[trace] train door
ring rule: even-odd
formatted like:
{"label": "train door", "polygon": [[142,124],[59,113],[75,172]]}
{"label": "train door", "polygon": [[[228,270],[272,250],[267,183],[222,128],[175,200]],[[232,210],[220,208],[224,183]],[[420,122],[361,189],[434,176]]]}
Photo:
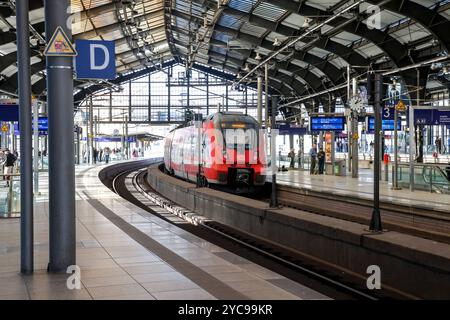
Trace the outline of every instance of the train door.
{"label": "train door", "polygon": [[196,181],[197,170],[198,166],[198,134],[198,129],[197,129],[193,126],[192,125],[190,132],[190,140],[189,149],[190,159],[189,172],[190,176],[188,176],[188,179],[192,181]]}

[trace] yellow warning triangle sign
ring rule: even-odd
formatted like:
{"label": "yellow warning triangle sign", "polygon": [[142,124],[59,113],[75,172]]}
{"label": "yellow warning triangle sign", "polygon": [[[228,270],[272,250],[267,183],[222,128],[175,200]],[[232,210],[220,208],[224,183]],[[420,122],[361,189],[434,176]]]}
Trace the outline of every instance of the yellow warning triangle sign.
{"label": "yellow warning triangle sign", "polygon": [[60,26],[58,26],[52,37],[49,42],[44,52],[44,56],[76,56],[77,53],[73,45],[64,31]]}

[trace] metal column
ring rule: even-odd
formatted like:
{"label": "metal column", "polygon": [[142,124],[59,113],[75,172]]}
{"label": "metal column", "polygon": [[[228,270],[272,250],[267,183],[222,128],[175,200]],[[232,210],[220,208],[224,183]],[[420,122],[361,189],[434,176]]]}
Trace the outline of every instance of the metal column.
{"label": "metal column", "polygon": [[80,165],[80,141],[81,137],[80,133],[81,127],[77,127],[76,130],[76,164],[79,165]]}
{"label": "metal column", "polygon": [[93,111],[93,106],[92,95],[90,96],[89,111],[89,127],[88,138],[87,138],[89,142],[89,162],[92,166],[95,162],[94,155],[94,147],[95,149],[94,142],[94,127],[93,120],[94,122]]}
{"label": "metal column", "polygon": [[[359,139],[358,128],[358,116],[356,113],[352,113],[352,133],[350,138],[352,142],[351,147],[352,163],[351,170],[352,174],[352,178],[358,178],[359,176],[359,148],[358,143]],[[356,78],[353,78],[352,83],[352,93],[353,97],[357,95],[357,83]]]}
{"label": "metal column", "polygon": [[268,96],[269,88],[269,82],[268,67],[268,63],[265,63],[265,77],[264,81],[265,89],[265,127],[267,129],[269,125],[269,94]]}
{"label": "metal column", "polygon": [[[74,160],[74,145],[73,132],[74,124],[73,77],[73,72],[72,68],[73,62],[71,57],[47,57],[47,81],[48,103],[49,139],[49,215],[50,251],[48,271],[53,272],[66,272],[68,266],[76,264],[76,239],[75,216],[75,183]],[[45,0],[45,33],[48,42],[58,26],[61,26],[71,40],[71,29],[66,25],[70,15],[70,0]]]}
{"label": "metal column", "polygon": [[20,231],[21,237],[21,273],[31,273],[34,271],[33,220],[33,184],[32,151],[31,104],[30,44],[29,41],[30,34],[29,25],[29,5],[28,1],[16,1],[16,8],[17,47],[18,77],[19,105],[20,141],[21,173],[20,171],[21,187],[21,223]]}
{"label": "metal column", "polygon": [[[380,212],[380,194],[379,190],[380,186],[380,166],[381,162],[380,153],[380,136],[382,127],[381,126],[382,118],[381,120],[381,115],[382,85],[382,75],[376,72],[375,76],[374,93],[372,91],[371,95],[374,96],[374,127],[375,131],[374,152],[374,179],[373,183],[374,187],[374,200],[372,216],[370,224],[369,230],[376,232],[382,231],[382,228]],[[373,80],[373,75],[368,74],[369,84]],[[372,83],[367,86],[372,87]]]}
{"label": "metal column", "polygon": [[[85,132],[86,134],[85,153],[86,159],[86,164],[89,164],[90,160],[90,156],[91,152],[90,150],[89,133],[89,108],[88,104],[86,104],[86,108],[84,120],[86,124]],[[84,158],[83,156],[83,160],[84,162]]]}
{"label": "metal column", "polygon": [[262,76],[259,75],[257,79],[257,121],[261,126],[262,124]]}
{"label": "metal column", "polygon": [[336,159],[335,134],[335,133],[333,130],[331,133],[331,159],[332,171],[332,175],[335,175],[336,173],[335,169]]}
{"label": "metal column", "polygon": [[277,182],[276,176],[277,172],[276,167],[276,137],[275,133],[276,123],[276,114],[278,107],[278,97],[272,96],[272,107],[271,105],[272,111],[270,124],[271,130],[271,140],[270,144],[271,148],[271,159],[272,181],[270,208],[278,208],[278,201],[276,184]]}
{"label": "metal column", "polygon": [[34,195],[38,195],[39,193],[39,132],[38,128],[39,112],[39,105],[37,99],[33,104],[33,160],[34,182]]}
{"label": "metal column", "polygon": [[129,141],[128,132],[128,116],[126,116],[125,119],[125,140],[124,138],[125,146],[125,150],[127,159],[130,159],[130,145],[128,139]]}
{"label": "metal column", "polygon": [[397,126],[398,120],[398,113],[397,106],[395,106],[394,115],[394,160],[393,177],[392,182],[393,180],[392,188],[393,190],[397,190],[401,189],[398,185],[398,130]]}
{"label": "metal column", "polygon": [[[414,170],[415,155],[416,147],[415,143],[416,139],[415,135],[414,110],[414,105],[411,101],[409,112],[409,169],[410,191],[413,192],[414,190],[414,185],[415,181]],[[421,70],[417,69],[417,78],[416,99],[416,103],[419,108],[420,104],[420,71]]]}
{"label": "metal column", "polygon": [[93,136],[94,142],[94,147],[97,151],[98,147],[97,137],[98,133],[98,117],[96,114],[94,117],[94,138]]}
{"label": "metal column", "polygon": [[[348,117],[347,126],[347,135],[348,167],[348,172],[351,173],[352,171],[352,160],[351,162],[352,156],[352,147],[351,149],[352,142],[351,131],[352,133],[352,128],[351,113],[349,119]],[[350,109],[351,89],[351,78],[350,80],[351,72],[350,65],[348,65],[347,68],[347,106],[349,111]]]}

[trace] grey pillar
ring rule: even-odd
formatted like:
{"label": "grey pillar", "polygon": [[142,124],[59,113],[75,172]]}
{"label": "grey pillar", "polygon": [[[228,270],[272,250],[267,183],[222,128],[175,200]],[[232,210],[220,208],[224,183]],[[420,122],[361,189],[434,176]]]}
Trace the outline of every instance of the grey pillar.
{"label": "grey pillar", "polygon": [[392,184],[392,188],[393,190],[397,190],[401,189],[398,185],[398,134],[398,130],[397,126],[398,118],[398,111],[395,105],[394,126],[394,164]]}
{"label": "grey pillar", "polygon": [[18,82],[19,100],[20,146],[21,168],[21,191],[20,195],[21,199],[21,273],[31,273],[34,271],[33,220],[33,190],[32,145],[31,108],[31,89],[30,54],[30,46],[29,39],[30,35],[29,24],[29,5],[28,1],[16,1],[16,8],[17,44],[18,51],[17,55],[18,67]]}
{"label": "grey pillar", "polygon": [[33,159],[34,182],[34,194],[37,195],[39,194],[39,132],[38,128],[39,112],[39,104],[37,100],[33,104]]}
{"label": "grey pillar", "polygon": [[81,139],[80,133],[81,127],[78,127],[77,125],[76,132],[76,164],[79,165],[80,165],[80,137]]}
{"label": "grey pillar", "polygon": [[269,96],[268,91],[269,93],[269,82],[268,67],[268,63],[265,63],[265,77],[264,81],[265,87],[265,127],[267,130],[269,123]]}
{"label": "grey pillar", "polygon": [[[353,113],[352,116],[352,134],[351,138],[350,138],[352,142],[351,146],[352,164],[351,171],[352,169],[352,178],[358,178],[359,176],[359,148],[358,144],[359,140],[358,123],[358,118],[357,114]],[[357,95],[357,82],[355,77],[352,81],[353,98]]]}
{"label": "grey pillar", "polygon": [[260,76],[258,76],[257,81],[257,121],[261,126],[262,124],[262,77]]}
{"label": "grey pillar", "polygon": [[94,148],[97,149],[98,147],[97,137],[98,133],[98,117],[96,114],[94,117]]}
{"label": "grey pillar", "polygon": [[274,131],[276,127],[276,114],[278,107],[278,97],[272,96],[272,112],[270,124],[271,124],[271,144],[270,142],[271,150],[271,158],[272,178],[272,182],[270,208],[277,208],[278,206],[277,188],[276,185],[277,181],[276,176],[277,172],[276,167],[276,137]]}
{"label": "grey pillar", "polygon": [[331,159],[332,171],[332,175],[335,175],[335,168],[336,158],[335,137],[335,133],[333,130],[331,133]]}
{"label": "grey pillar", "polygon": [[87,139],[89,140],[89,162],[91,165],[94,164],[94,132],[94,127],[93,120],[94,122],[93,113],[93,106],[92,95],[90,96],[89,111],[89,130]]}
{"label": "grey pillar", "polygon": [[[50,252],[48,271],[53,272],[65,272],[68,266],[75,265],[76,260],[75,198],[74,146],[73,131],[74,126],[73,111],[74,106],[73,97],[73,72],[72,67],[73,63],[71,57],[47,57],[47,80],[48,102],[49,132],[49,213]],[[71,31],[66,24],[69,18],[70,0],[45,0],[46,37],[48,42],[58,26],[62,27],[70,40],[72,37]]]}
{"label": "grey pillar", "polygon": [[[352,132],[352,126],[353,126],[351,117],[348,117],[347,126],[347,135],[348,167],[348,172],[351,173],[352,171],[352,141],[353,141],[351,136]],[[347,106],[350,111],[351,88],[351,72],[350,65],[348,65],[347,68]]]}
{"label": "grey pillar", "polygon": [[318,141],[318,151],[322,146],[323,148],[323,131],[321,131],[319,132]]}
{"label": "grey pillar", "polygon": [[85,132],[86,136],[85,149],[86,160],[86,164],[89,164],[90,160],[90,156],[91,152],[90,150],[89,131],[89,106],[90,105],[86,104],[85,119],[86,125]]}
{"label": "grey pillar", "polygon": [[[409,171],[410,191],[413,192],[414,190],[415,177],[414,174],[414,166],[416,151],[416,136],[414,120],[414,104],[412,100],[409,110]],[[420,71],[421,70],[417,69],[417,83],[416,100],[417,106],[420,106]]]}
{"label": "grey pillar", "polygon": [[382,88],[382,74],[375,74],[375,79],[373,79],[373,75],[369,74],[368,77],[370,85],[369,83],[368,87],[372,87],[371,81],[375,80],[374,91],[368,95],[370,96],[374,95],[374,98],[370,98],[371,100],[374,99],[374,112],[375,116],[374,123],[375,134],[374,149],[374,186],[374,202],[372,216],[369,229],[374,232],[378,232],[382,231],[381,217],[380,212],[380,194],[379,190],[380,186],[380,181],[379,177],[380,175],[381,159],[379,155],[381,146],[380,141],[381,130],[382,126],[381,112]]}
{"label": "grey pillar", "polygon": [[130,159],[130,144],[128,140],[129,136],[128,131],[128,116],[126,116],[125,119],[125,144],[126,150],[125,148],[126,154],[127,159]]}

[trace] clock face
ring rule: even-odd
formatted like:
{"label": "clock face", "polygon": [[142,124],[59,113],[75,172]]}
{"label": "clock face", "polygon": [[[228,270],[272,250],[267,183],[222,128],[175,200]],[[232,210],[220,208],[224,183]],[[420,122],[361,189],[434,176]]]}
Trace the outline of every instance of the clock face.
{"label": "clock face", "polygon": [[356,97],[352,97],[349,102],[350,108],[352,110],[358,111],[362,109],[363,107],[363,103],[362,99],[358,96],[354,96]]}

